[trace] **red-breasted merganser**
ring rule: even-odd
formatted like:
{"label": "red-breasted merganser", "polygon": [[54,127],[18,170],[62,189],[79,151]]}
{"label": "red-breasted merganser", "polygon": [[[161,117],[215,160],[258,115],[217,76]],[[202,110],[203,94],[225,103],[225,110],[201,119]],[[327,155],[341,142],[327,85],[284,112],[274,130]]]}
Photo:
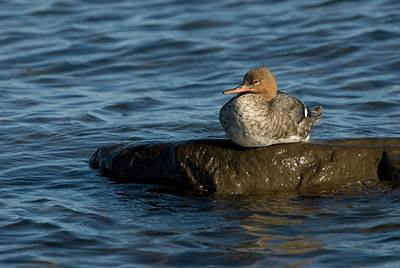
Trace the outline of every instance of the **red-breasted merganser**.
{"label": "red-breasted merganser", "polygon": [[322,118],[322,106],[316,106],[308,110],[303,103],[296,98],[287,94],[277,90],[277,83],[275,78],[271,72],[265,67],[258,67],[247,72],[241,85],[233,89],[222,92],[223,94],[242,93],[233,98],[221,108],[219,118],[220,122],[229,138],[235,143],[243,147],[259,147],[282,143],[289,143],[305,141],[309,141],[309,137],[312,127],[319,124],[316,122]]}

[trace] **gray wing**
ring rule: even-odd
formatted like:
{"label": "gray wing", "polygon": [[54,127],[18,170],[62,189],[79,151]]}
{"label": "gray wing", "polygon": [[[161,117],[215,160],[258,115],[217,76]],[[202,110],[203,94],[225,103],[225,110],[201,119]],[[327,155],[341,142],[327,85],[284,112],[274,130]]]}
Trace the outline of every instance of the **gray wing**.
{"label": "gray wing", "polygon": [[275,108],[276,109],[278,110],[280,114],[284,114],[289,116],[291,120],[292,120],[299,124],[305,117],[309,116],[310,112],[308,110],[302,102],[296,98],[280,91],[279,90],[277,96],[273,99]]}

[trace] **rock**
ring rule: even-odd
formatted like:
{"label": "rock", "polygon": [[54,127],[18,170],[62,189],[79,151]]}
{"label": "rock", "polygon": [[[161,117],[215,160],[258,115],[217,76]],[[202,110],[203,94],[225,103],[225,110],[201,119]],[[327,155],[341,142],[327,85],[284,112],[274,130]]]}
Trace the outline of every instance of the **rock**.
{"label": "rock", "polygon": [[90,161],[92,166],[99,169],[107,176],[118,182],[127,183],[167,184],[188,187],[219,194],[258,194],[262,193],[275,194],[291,192],[310,195],[326,193],[330,194],[345,191],[383,190],[398,186],[400,181],[400,139],[396,138],[389,139],[353,139],[306,143],[279,144],[267,147],[250,149],[239,147],[228,140],[198,140],[176,143],[157,143],[141,145],[129,144],[120,144],[100,147],[93,155]]}

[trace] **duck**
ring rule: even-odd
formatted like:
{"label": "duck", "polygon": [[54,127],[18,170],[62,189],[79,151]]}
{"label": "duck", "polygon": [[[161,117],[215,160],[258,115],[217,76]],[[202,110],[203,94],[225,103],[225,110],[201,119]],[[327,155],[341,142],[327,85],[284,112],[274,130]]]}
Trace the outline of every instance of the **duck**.
{"label": "duck", "polygon": [[284,143],[309,142],[310,138],[310,133],[313,127],[320,124],[318,121],[322,118],[322,106],[316,106],[309,109],[298,99],[290,95],[278,90],[276,79],[269,69],[264,66],[252,69],[246,73],[241,84],[234,89],[223,91],[222,94],[229,94],[240,93],[228,101],[221,109],[219,115],[219,120],[226,134],[232,142],[242,147],[262,147]]}

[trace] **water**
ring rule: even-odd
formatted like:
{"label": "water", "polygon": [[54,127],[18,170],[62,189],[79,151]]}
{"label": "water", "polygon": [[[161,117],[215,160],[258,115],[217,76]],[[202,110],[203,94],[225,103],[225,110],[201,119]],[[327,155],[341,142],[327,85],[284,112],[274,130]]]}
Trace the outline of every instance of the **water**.
{"label": "water", "polygon": [[111,267],[205,265],[214,266],[368,266],[394,267],[399,265],[400,221],[400,194],[398,190],[354,196],[303,197],[299,196],[205,196],[182,193],[157,185],[115,184],[88,166],[88,158],[102,144],[126,142],[172,141],[201,138],[219,138],[225,136],[218,121],[219,108],[230,98],[219,93],[238,85],[246,71],[264,63],[276,76],[281,90],[296,96],[310,106],[319,104],[324,107],[323,124],[313,130],[312,138],[331,139],[355,137],[398,137],[400,126],[400,2],[395,0],[339,1],[241,1],[237,0],[211,1],[116,1],[58,0],[51,1],[3,0],[0,4],[0,116],[0,264],[9,267]]}

